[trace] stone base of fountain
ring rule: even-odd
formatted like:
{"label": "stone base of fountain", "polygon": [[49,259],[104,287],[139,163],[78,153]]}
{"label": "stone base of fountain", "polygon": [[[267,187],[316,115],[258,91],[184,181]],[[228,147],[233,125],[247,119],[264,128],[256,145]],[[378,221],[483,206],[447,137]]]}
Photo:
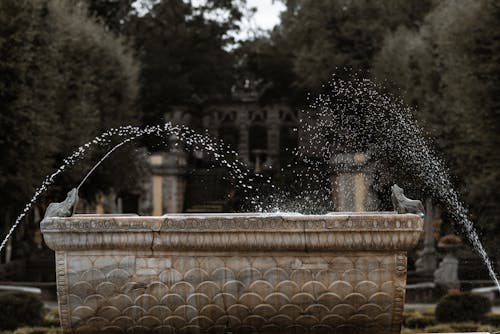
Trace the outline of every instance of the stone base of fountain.
{"label": "stone base of fountain", "polygon": [[343,213],[329,215],[267,214],[170,215],[161,217],[79,215],[67,218],[47,218],[40,225],[46,242],[56,253],[57,287],[62,329],[65,333],[93,332],[228,333],[400,333],[406,282],[406,251],[416,244],[423,227],[423,220],[415,214],[374,213]]}

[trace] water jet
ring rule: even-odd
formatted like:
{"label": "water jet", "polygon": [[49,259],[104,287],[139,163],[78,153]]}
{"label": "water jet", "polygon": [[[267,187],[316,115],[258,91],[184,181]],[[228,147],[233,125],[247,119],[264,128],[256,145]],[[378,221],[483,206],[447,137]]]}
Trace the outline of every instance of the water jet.
{"label": "water jet", "polygon": [[[181,214],[161,216],[113,215],[74,215],[70,217],[48,217],[40,224],[47,245],[56,251],[57,281],[62,328],[66,332],[124,331],[195,332],[277,332],[400,333],[406,281],[406,252],[417,243],[423,224],[421,217],[422,204],[400,197],[406,205],[394,212],[341,213],[318,215],[280,213],[210,214]],[[468,237],[479,250],[495,282],[496,277],[491,264],[451,184],[441,161],[435,158],[412,119],[391,99],[379,94],[371,84],[361,80],[361,88],[344,83],[336,83],[335,103],[339,104],[339,96],[348,95],[363,99],[363,94],[368,93],[371,102],[363,106],[367,123],[360,123],[356,132],[364,133],[369,140],[358,134],[356,145],[368,145],[375,158],[385,155],[403,161],[403,167],[414,172],[430,192],[446,203],[453,216],[463,224]],[[162,135],[173,132],[189,142],[200,143],[236,173],[234,177],[244,188],[253,189],[245,181],[244,163],[230,162],[217,150],[215,143],[184,128],[169,125],[124,130],[125,140],[112,148],[81,181],[79,188],[96,167],[119,146],[142,135]],[[322,96],[319,115],[320,126],[334,132],[341,121],[351,126],[352,120],[332,117],[332,101]],[[326,134],[309,127],[310,141],[320,143],[324,160],[330,160],[334,152]],[[266,211],[268,198],[263,196],[251,199],[262,211]],[[302,198],[313,204],[314,191],[307,190]],[[52,182],[59,170],[47,180]],[[279,197],[278,204],[287,202]],[[38,195],[38,190],[27,209]],[[341,142],[348,147],[350,142]]]}

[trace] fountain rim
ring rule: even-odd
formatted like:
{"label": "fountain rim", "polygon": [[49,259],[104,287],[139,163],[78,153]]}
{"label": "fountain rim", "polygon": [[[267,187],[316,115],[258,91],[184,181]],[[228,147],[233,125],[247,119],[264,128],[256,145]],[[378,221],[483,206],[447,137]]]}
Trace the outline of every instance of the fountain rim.
{"label": "fountain rim", "polygon": [[109,230],[135,226],[135,230],[141,226],[149,230],[157,231],[166,229],[171,230],[196,229],[202,226],[202,230],[214,228],[218,230],[231,229],[242,229],[251,231],[252,226],[258,230],[274,228],[286,229],[294,226],[306,229],[322,229],[319,224],[323,223],[325,230],[374,229],[413,229],[420,230],[423,226],[423,220],[421,216],[411,213],[399,214],[393,211],[381,212],[334,212],[322,214],[280,213],[282,212],[270,213],[250,212],[246,213],[183,213],[167,214],[160,216],[129,214],[75,214],[69,217],[48,217],[43,219],[40,224],[42,232],[57,230],[72,230],[72,231],[89,229],[89,233],[95,232],[94,228]]}
{"label": "fountain rim", "polygon": [[162,219],[169,218],[173,219],[190,218],[266,218],[274,217],[289,218],[329,219],[333,218],[352,217],[366,217],[370,216],[379,217],[395,217],[420,217],[419,215],[411,213],[400,214],[394,211],[370,211],[356,212],[354,211],[328,212],[324,214],[305,214],[297,212],[284,212],[279,211],[275,212],[218,212],[216,213],[212,212],[202,213],[204,212],[188,213],[169,213],[162,215],[141,215],[134,213],[121,213],[99,214],[86,214],[76,213],[69,217],[52,217],[48,219],[59,219],[57,218],[68,219],[74,218],[83,219],[108,218],[121,219],[141,218],[144,219]]}
{"label": "fountain rim", "polygon": [[247,251],[262,250],[302,251],[363,250],[407,250],[415,246],[423,229],[423,219],[416,214],[375,213],[357,213],[323,215],[291,215],[258,213],[246,214],[174,214],[162,216],[110,215],[77,215],[70,217],[53,217],[44,219],[41,224],[41,230],[48,246],[55,250],[75,249],[84,250],[96,249],[147,250],[212,250]]}

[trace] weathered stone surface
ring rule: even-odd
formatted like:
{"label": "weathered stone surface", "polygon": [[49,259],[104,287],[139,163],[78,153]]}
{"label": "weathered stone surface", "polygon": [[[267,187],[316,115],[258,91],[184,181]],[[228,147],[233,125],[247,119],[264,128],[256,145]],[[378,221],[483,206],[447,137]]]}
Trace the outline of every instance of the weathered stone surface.
{"label": "weathered stone surface", "polygon": [[79,196],[78,195],[78,188],[74,188],[68,192],[65,200],[61,202],[50,203],[47,208],[45,214],[44,218],[51,217],[68,217],[72,215],[75,207],[78,201]]}
{"label": "weathered stone surface", "polygon": [[392,193],[391,197],[393,204],[394,210],[400,214],[409,213],[413,213],[418,215],[424,218],[425,212],[422,202],[419,200],[415,200],[407,198],[404,194],[404,190],[395,184],[391,187]]}
{"label": "weathered stone surface", "polygon": [[58,293],[62,327],[65,332],[92,332],[101,331],[136,332],[151,331],[170,333],[289,333],[400,333],[406,278],[406,250],[414,246],[423,227],[422,219],[413,214],[366,213],[313,216],[252,214],[214,215],[181,215],[158,217],[77,216],[69,218],[51,218],[44,221],[42,228],[47,245],[56,250]]}

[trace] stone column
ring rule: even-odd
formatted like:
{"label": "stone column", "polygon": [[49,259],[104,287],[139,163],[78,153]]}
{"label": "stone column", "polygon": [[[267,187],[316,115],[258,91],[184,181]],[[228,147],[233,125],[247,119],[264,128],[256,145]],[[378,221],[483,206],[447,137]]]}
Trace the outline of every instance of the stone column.
{"label": "stone column", "polygon": [[170,151],[155,154],[150,157],[150,164],[152,172],[151,182],[152,184],[152,215],[162,215],[168,213],[179,213],[183,211],[185,191],[186,185],[185,176],[187,168],[187,155],[182,149],[175,136],[170,136]]}
{"label": "stone column", "polygon": [[185,180],[184,175],[176,174],[178,175],[166,175],[163,180],[163,191],[164,197],[163,206],[164,212],[169,213],[181,213],[184,208],[184,203],[186,183]]}
{"label": "stone column", "polygon": [[376,210],[377,203],[375,195],[371,192],[372,176],[370,170],[369,156],[365,153],[347,153],[345,154],[337,154],[330,162],[332,170],[331,182],[333,198],[336,211],[356,212],[371,211]]}
{"label": "stone column", "polygon": [[104,196],[105,196],[102,192],[98,192],[95,196],[95,213],[98,214],[102,214],[106,213],[104,209]]}
{"label": "stone column", "polygon": [[152,173],[151,178],[151,191],[152,213],[153,216],[158,216],[163,214],[163,207],[162,202],[163,202],[162,179],[163,179],[162,175],[157,175],[157,173],[160,173],[163,162],[163,153],[158,153],[156,154],[152,154],[149,159],[149,162]]}

